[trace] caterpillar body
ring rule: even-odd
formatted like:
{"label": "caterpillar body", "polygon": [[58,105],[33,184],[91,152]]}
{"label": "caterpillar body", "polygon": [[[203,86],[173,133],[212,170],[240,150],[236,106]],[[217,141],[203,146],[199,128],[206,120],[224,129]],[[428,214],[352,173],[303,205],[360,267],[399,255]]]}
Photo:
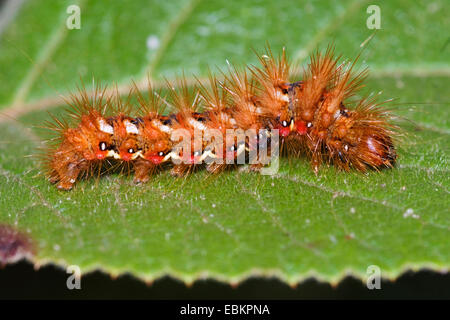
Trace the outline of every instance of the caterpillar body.
{"label": "caterpillar body", "polygon": [[[311,160],[313,171],[318,172],[321,163],[333,164],[346,171],[352,168],[361,171],[394,167],[397,156],[393,143],[396,133],[396,126],[392,124],[392,115],[378,102],[375,95],[356,100],[354,95],[360,89],[367,74],[367,70],[357,73],[353,71],[355,63],[340,63],[330,46],[325,53],[314,53],[301,81],[290,82],[290,66],[284,50],[279,57],[274,57],[269,48],[259,59],[262,67],[253,66],[243,69],[230,66],[222,81],[210,74],[208,85],[200,83],[191,89],[183,79],[176,86],[168,82],[168,97],[162,97],[160,93],[154,91],[149,80],[148,98],[133,85],[129,97],[136,95],[139,106],[139,113],[130,117],[131,101],[122,102],[118,92],[107,94],[104,88],[97,87],[92,98],[83,89],[68,102],[70,114],[76,124],[72,126],[65,120],[54,119],[46,126],[57,134],[43,155],[47,178],[61,190],[70,190],[79,178],[91,175],[106,162],[114,161],[133,167],[135,184],[147,182],[154,171],[166,167],[169,161],[173,162],[171,173],[175,176],[184,176],[203,163],[209,172],[218,173],[236,163],[237,159],[242,157],[248,161],[252,170],[258,170],[268,162],[259,161],[263,156],[252,151],[266,149],[265,157],[270,157],[280,145],[286,148],[288,154],[296,156],[306,154]],[[247,133],[241,139],[227,133],[231,130]],[[168,104],[174,111],[166,116],[164,109]],[[276,144],[267,143],[279,138],[280,142]],[[184,148],[179,148],[181,140]]]}

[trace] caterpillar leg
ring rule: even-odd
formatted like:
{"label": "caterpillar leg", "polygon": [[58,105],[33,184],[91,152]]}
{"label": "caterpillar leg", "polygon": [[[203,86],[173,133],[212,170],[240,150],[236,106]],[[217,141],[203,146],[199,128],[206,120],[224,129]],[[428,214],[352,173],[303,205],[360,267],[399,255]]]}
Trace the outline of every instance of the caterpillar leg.
{"label": "caterpillar leg", "polygon": [[71,190],[73,186],[79,177],[80,173],[88,169],[89,165],[86,161],[82,162],[78,161],[74,161],[70,162],[69,161],[63,162],[56,158],[52,164],[53,166],[53,170],[49,179],[49,181],[58,185],[56,185],[59,190]]}
{"label": "caterpillar leg", "polygon": [[256,164],[251,164],[249,167],[249,171],[252,172],[260,172],[261,170],[264,166],[264,164],[258,163]]}
{"label": "caterpillar leg", "polygon": [[216,174],[221,172],[225,169],[225,165],[223,164],[213,163],[206,165],[206,169],[209,173]]}
{"label": "caterpillar leg", "polygon": [[192,166],[193,165],[180,164],[178,165],[176,165],[171,169],[170,174],[175,177],[184,177],[190,170]]}
{"label": "caterpillar leg", "polygon": [[155,168],[155,165],[149,161],[141,158],[139,158],[134,161],[134,165],[135,175],[133,182],[136,184],[139,184],[146,183],[149,179],[150,172]]}
{"label": "caterpillar leg", "polygon": [[59,181],[56,187],[60,190],[71,190],[78,177],[80,173],[81,169],[77,164],[71,163],[64,169],[66,170],[61,170],[60,177],[62,177]]}

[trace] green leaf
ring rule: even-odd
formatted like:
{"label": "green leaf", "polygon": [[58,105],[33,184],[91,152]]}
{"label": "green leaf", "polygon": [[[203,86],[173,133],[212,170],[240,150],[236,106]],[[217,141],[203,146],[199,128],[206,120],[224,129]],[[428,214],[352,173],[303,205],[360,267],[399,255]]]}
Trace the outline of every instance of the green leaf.
{"label": "green leaf", "polygon": [[396,114],[407,119],[402,126],[408,135],[399,145],[399,161],[395,169],[366,174],[340,172],[333,167],[323,168],[316,177],[306,159],[282,159],[278,175],[269,176],[233,171],[212,177],[201,171],[185,179],[174,179],[165,171],[144,186],[133,186],[131,177],[114,174],[78,183],[74,190],[66,193],[58,191],[40,175],[34,157],[29,157],[48,135],[37,127],[49,118],[47,109],[58,115],[63,114],[57,95],[73,91],[81,79],[90,87],[92,77],[104,83],[116,83],[125,92],[131,80],[144,81],[148,72],[153,79],[172,78],[180,74],[206,76],[208,67],[225,67],[227,59],[236,64],[257,63],[252,48],[260,51],[268,41],[275,53],[285,46],[295,65],[305,65],[309,54],[333,41],[344,58],[353,59],[360,51],[360,44],[373,34],[366,26],[368,1],[326,1],[310,4],[284,0],[274,2],[213,0],[207,1],[172,1],[130,1],[81,1],[81,30],[69,30],[65,28],[66,7],[74,1],[27,1],[0,37],[0,104],[9,117],[0,118],[0,223],[14,226],[30,237],[35,244],[33,262],[38,265],[50,262],[62,265],[78,265],[84,273],[98,267],[114,275],[129,272],[148,281],[167,273],[188,282],[207,276],[234,283],[250,275],[275,275],[293,284],[311,275],[334,283],[348,272],[365,278],[368,265],[379,265],[383,276],[393,278],[406,269],[430,268],[448,271],[450,259],[448,242],[450,225],[448,160],[450,143],[448,38],[443,30],[449,30],[448,5],[445,1],[411,3],[395,1],[381,3],[381,27],[362,53],[363,64],[373,70],[364,92],[383,91],[383,98],[397,98],[391,105]]}

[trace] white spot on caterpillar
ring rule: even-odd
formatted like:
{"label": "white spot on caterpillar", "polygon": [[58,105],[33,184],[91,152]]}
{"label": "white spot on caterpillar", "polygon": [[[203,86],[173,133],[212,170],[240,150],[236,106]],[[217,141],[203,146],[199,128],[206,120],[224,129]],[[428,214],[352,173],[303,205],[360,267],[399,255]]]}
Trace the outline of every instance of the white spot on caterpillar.
{"label": "white spot on caterpillar", "polygon": [[168,133],[172,133],[170,132],[172,131],[170,127],[165,125],[162,125],[158,128],[163,132]]}
{"label": "white spot on caterpillar", "polygon": [[116,158],[116,155],[115,157],[116,153],[112,150],[108,150],[107,155],[105,156],[109,157],[113,157]]}
{"label": "white spot on caterpillar", "polygon": [[201,130],[205,130],[208,128],[200,122],[192,118],[189,119],[189,124],[195,128]]}
{"label": "white spot on caterpillar", "polygon": [[336,119],[340,117],[341,113],[341,112],[338,108],[338,111],[337,109],[334,115],[334,119]]}
{"label": "white spot on caterpillar", "polygon": [[289,96],[287,94],[283,94],[281,91],[277,90],[275,94],[275,98],[285,102],[289,102]]}
{"label": "white spot on caterpillar", "polygon": [[138,128],[133,124],[129,121],[128,120],[124,120],[124,123],[126,128],[126,132],[129,134],[139,134]]}
{"label": "white spot on caterpillar", "polygon": [[101,120],[98,120],[98,124],[100,129],[100,131],[110,134],[114,134],[114,131],[112,126],[106,123],[107,122],[103,119],[99,119]]}
{"label": "white spot on caterpillar", "polygon": [[163,125],[160,121],[155,119],[155,120],[152,121],[153,126],[155,126],[157,128],[161,131],[165,133],[171,133],[172,131],[172,130],[169,126]]}

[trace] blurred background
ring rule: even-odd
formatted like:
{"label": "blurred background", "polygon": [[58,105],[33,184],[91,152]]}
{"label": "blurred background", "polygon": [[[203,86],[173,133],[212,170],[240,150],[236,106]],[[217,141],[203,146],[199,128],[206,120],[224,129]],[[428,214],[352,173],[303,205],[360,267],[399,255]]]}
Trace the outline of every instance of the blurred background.
{"label": "blurred background", "polygon": [[[226,68],[226,60],[239,65],[257,63],[257,58],[253,51],[261,52],[268,43],[276,55],[284,46],[293,65],[298,68],[306,64],[311,53],[332,43],[343,57],[351,59],[361,53],[361,44],[365,44],[360,64],[370,67],[372,78],[380,84],[386,83],[398,90],[421,91],[421,83],[429,77],[438,77],[437,82],[444,86],[450,75],[450,34],[449,4],[447,0],[425,1],[366,1],[350,0],[338,1],[252,0],[236,1],[224,0],[118,1],[0,0],[0,108],[15,116],[31,111],[56,107],[62,103],[58,95],[73,91],[82,79],[89,90],[93,78],[107,84],[117,83],[125,94],[133,80],[142,83],[148,75],[157,82],[165,78],[172,79],[184,73],[191,80],[194,74],[200,78],[206,77],[209,69]],[[382,282],[383,291],[369,291],[359,279],[347,278],[335,288],[311,279],[294,289],[275,279],[250,279],[237,288],[213,281],[200,281],[190,288],[175,280],[167,278],[157,281],[150,287],[128,275],[115,280],[100,272],[87,275],[83,282],[84,290],[72,293],[65,288],[65,272],[51,265],[35,272],[27,262],[0,269],[0,298],[135,298],[139,297],[164,298],[449,298],[449,276],[427,271],[405,274],[395,282]],[[424,107],[418,106],[407,117],[448,130],[448,117],[433,117],[428,113],[414,112]],[[437,102],[443,89],[426,91],[421,98]],[[389,95],[392,91],[389,86],[385,89]]]}

